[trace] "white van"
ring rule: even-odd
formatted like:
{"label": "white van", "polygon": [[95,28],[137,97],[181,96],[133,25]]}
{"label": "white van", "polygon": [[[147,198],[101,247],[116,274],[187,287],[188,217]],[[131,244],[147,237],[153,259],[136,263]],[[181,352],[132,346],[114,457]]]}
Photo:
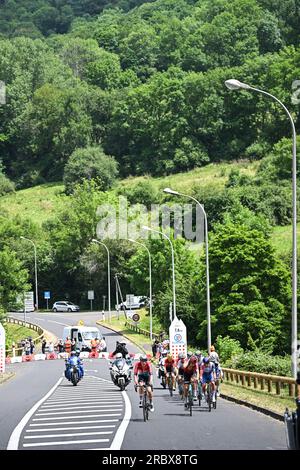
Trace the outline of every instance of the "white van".
{"label": "white van", "polygon": [[65,327],[63,331],[63,340],[64,342],[68,336],[70,340],[75,339],[76,343],[76,348],[78,348],[82,351],[91,351],[91,340],[96,338],[100,340],[104,337],[103,336],[97,327],[81,326],[73,326],[69,327]]}

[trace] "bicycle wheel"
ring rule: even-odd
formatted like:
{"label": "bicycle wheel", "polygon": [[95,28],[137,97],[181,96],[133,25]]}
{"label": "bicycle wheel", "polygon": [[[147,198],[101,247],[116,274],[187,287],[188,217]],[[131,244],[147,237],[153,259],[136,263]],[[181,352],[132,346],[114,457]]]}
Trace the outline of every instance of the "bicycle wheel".
{"label": "bicycle wheel", "polygon": [[200,381],[198,384],[198,398],[199,406],[201,406],[202,396],[202,387]]}
{"label": "bicycle wheel", "polygon": [[168,380],[168,385],[169,391],[171,398],[173,395],[173,390],[172,377],[169,377]]}
{"label": "bicycle wheel", "polygon": [[148,408],[147,399],[147,395],[148,394],[144,393],[143,400],[143,414],[144,422],[146,422],[148,418]]}
{"label": "bicycle wheel", "polygon": [[210,413],[211,411],[211,388],[209,383],[207,386],[207,397],[208,409]]}
{"label": "bicycle wheel", "polygon": [[216,409],[217,407],[217,393],[215,390],[214,394],[215,392],[215,401],[213,403],[213,408]]}

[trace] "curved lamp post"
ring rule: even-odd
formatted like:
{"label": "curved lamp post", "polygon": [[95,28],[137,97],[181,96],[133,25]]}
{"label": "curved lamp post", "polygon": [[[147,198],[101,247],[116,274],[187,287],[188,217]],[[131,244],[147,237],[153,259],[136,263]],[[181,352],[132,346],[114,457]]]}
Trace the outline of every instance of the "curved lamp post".
{"label": "curved lamp post", "polygon": [[175,319],[176,317],[176,302],[175,273],[174,251],[174,248],[171,239],[165,234],[164,233],[157,230],[151,228],[147,226],[143,226],[142,229],[149,231],[154,232],[161,235],[166,239],[169,241],[171,247],[172,259],[172,274],[173,294],[173,313]]}
{"label": "curved lamp post", "polygon": [[150,338],[152,341],[153,333],[153,327],[152,308],[152,275],[151,256],[150,251],[146,245],[136,240],[132,239],[128,239],[129,241],[137,244],[141,246],[146,250],[148,254],[149,264],[149,285],[150,305]]}
{"label": "curved lamp post", "polygon": [[209,265],[208,242],[208,230],[207,215],[202,204],[198,200],[192,196],[181,193],[173,190],[169,188],[164,188],[164,192],[168,194],[185,197],[190,199],[194,201],[200,208],[204,216],[205,224],[205,241],[206,263],[206,279],[207,301],[207,342],[208,354],[210,353],[211,339],[211,325],[210,302],[210,290],[209,269]]}
{"label": "curved lamp post", "polygon": [[274,100],[283,108],[289,119],[291,124],[293,141],[292,152],[292,205],[293,209],[292,224],[292,234],[293,232],[292,241],[292,333],[291,346],[292,368],[292,374],[296,379],[297,371],[297,218],[296,183],[297,179],[296,150],[296,133],[294,121],[289,111],[283,103],[275,96],[263,90],[251,86],[235,79],[225,80],[226,87],[231,90],[239,90],[243,89],[260,93]]}
{"label": "curved lamp post", "polygon": [[105,243],[96,239],[92,239],[92,242],[95,243],[99,244],[105,247],[105,248],[107,252],[108,274],[107,272],[108,278],[108,306],[109,320],[111,323],[111,288],[110,281],[111,283],[110,264],[110,253],[108,248]]}

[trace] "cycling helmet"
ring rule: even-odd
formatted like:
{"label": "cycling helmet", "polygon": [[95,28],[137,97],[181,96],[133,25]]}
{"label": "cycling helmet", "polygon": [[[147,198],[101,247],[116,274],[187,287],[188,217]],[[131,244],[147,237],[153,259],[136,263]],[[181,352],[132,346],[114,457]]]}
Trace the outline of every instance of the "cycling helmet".
{"label": "cycling helmet", "polygon": [[161,354],[163,355],[161,356],[166,356],[168,352],[165,350],[163,350]]}
{"label": "cycling helmet", "polygon": [[209,357],[205,357],[203,360],[204,363],[206,364],[210,362],[210,361]]}
{"label": "cycling helmet", "polygon": [[173,358],[172,354],[170,353],[168,353],[167,358],[167,359],[172,360]]}
{"label": "cycling helmet", "polygon": [[189,358],[194,354],[190,351],[187,352],[187,357]]}
{"label": "cycling helmet", "polygon": [[185,354],[183,353],[179,353],[178,356],[179,359],[184,359],[185,358]]}
{"label": "cycling helmet", "polygon": [[197,359],[195,355],[192,355],[189,360],[191,364],[192,363],[196,363],[197,361]]}
{"label": "cycling helmet", "polygon": [[75,351],[71,351],[70,355],[72,356],[76,355],[76,352]]}
{"label": "cycling helmet", "polygon": [[145,354],[140,356],[140,361],[143,362],[147,362],[147,360],[148,360],[146,355]]}
{"label": "cycling helmet", "polygon": [[201,351],[199,350],[198,349],[195,353],[196,356],[201,356]]}
{"label": "cycling helmet", "polygon": [[117,353],[116,355],[116,359],[122,359],[122,357],[123,357],[121,353]]}

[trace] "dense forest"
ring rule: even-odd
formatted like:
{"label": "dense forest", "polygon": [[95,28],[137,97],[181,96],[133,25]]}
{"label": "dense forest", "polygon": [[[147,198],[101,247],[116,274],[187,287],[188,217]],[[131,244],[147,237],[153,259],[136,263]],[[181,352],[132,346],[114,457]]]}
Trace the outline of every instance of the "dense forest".
{"label": "dense forest", "polygon": [[[226,177],[225,186],[208,190],[191,182],[190,193],[203,203],[209,215],[213,337],[229,335],[245,348],[261,348],[265,351],[282,354],[289,351],[290,319],[290,257],[279,259],[270,241],[271,226],[291,224],[291,128],[285,114],[275,103],[256,93],[229,91],[224,84],[226,79],[235,78],[272,93],[288,105],[299,128],[300,105],[291,100],[293,82],[300,79],[300,0],[158,0],[151,2],[81,0],[9,0],[0,2],[0,80],[6,84],[6,105],[0,105],[0,195],[41,184],[64,181],[68,201],[57,216],[40,227],[29,219],[10,218],[3,208],[0,212],[0,271],[9,274],[0,285],[0,304],[7,310],[17,291],[25,289],[33,278],[31,252],[25,251],[20,236],[25,233],[37,241],[40,264],[40,289],[50,289],[56,297],[66,297],[79,302],[85,300],[87,289],[94,286],[99,299],[105,291],[106,255],[90,242],[95,235],[97,205],[108,202],[117,205],[117,195],[126,195],[130,203],[168,203],[170,199],[156,191],[148,178],[132,186],[112,192],[116,179],[137,175],[161,176],[183,172],[212,163],[241,161],[258,161],[256,174],[250,176],[233,169]],[[201,345],[205,343],[206,319],[205,257],[196,256],[184,239],[174,240],[177,273],[178,313],[188,326],[190,333]],[[147,255],[126,242],[110,241],[113,271],[121,273],[124,291],[142,292],[147,289]],[[155,272],[155,314],[165,326],[172,290],[168,260],[169,250],[161,240],[152,240],[150,244]]]}

